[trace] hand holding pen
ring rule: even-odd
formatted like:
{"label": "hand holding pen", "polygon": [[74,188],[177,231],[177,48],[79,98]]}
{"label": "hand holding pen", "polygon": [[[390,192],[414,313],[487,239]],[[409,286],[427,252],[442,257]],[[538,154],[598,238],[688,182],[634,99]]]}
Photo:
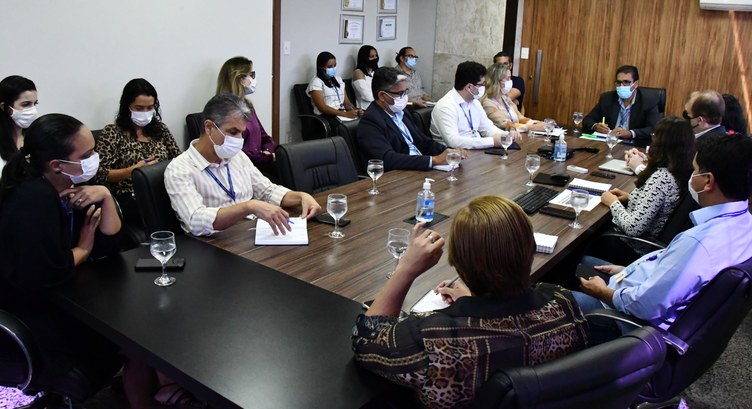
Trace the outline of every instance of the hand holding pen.
{"label": "hand holding pen", "polygon": [[472,295],[470,291],[462,282],[458,281],[459,276],[451,280],[445,280],[440,283],[434,290],[437,294],[441,294],[442,300],[448,304],[451,304],[458,299],[465,296],[470,296]]}

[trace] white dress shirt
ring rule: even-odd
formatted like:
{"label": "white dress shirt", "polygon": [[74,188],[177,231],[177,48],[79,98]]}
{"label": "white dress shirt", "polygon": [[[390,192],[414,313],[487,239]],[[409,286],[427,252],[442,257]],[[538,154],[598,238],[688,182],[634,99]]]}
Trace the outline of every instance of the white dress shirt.
{"label": "white dress shirt", "polygon": [[430,131],[435,140],[451,148],[480,149],[494,147],[494,136],[506,134],[506,132],[496,127],[486,114],[480,102],[474,99],[467,103],[457,90],[452,89],[438,101],[432,112]]}
{"label": "white dress shirt", "polygon": [[[205,159],[195,147],[197,140],[192,142],[188,150],[176,157],[167,167],[164,177],[164,183],[172,205],[184,230],[197,236],[213,234],[213,225],[220,208],[226,207],[253,199],[261,200],[279,206],[284,196],[290,190],[282,186],[273,184],[257,169],[246,155],[241,153],[228,160],[223,160],[220,164],[212,163]],[[224,188],[235,191],[235,200],[226,192]],[[232,179],[232,189],[228,179],[228,168]],[[217,181],[208,174],[207,170],[216,176]],[[220,186],[217,180],[225,187]]]}

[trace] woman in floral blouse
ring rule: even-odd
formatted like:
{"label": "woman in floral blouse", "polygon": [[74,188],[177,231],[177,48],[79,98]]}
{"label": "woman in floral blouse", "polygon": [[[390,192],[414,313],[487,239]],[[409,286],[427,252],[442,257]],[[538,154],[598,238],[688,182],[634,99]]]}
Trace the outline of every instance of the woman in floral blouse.
{"label": "woman in floral blouse", "polygon": [[180,154],[180,149],[166,125],[161,120],[159,100],[155,89],[146,79],[138,78],[130,81],[124,87],[114,124],[107,125],[102,131],[97,141],[97,150],[100,155],[100,166],[93,183],[102,184],[108,187],[118,202],[122,211],[125,225],[143,230],[143,224],[133,195],[132,172],[138,167],[150,165],[173,158]]}

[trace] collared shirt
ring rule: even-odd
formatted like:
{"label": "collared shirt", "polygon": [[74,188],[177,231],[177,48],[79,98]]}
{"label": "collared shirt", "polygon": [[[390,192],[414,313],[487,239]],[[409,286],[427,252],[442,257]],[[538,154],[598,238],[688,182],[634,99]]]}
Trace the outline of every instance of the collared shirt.
{"label": "collared shirt", "polygon": [[[193,141],[188,149],[173,160],[167,167],[164,177],[165,186],[173,207],[184,230],[198,236],[214,233],[213,225],[219,209],[253,199],[261,200],[279,206],[284,196],[290,190],[282,186],[272,184],[252,163],[246,155],[240,154],[218,164],[209,162],[194,146],[197,141]],[[232,185],[236,198],[235,202],[224,189],[230,186],[228,178],[228,168],[232,178]],[[215,176],[217,181],[208,174],[207,170]],[[220,186],[217,180],[225,187]]]}
{"label": "collared shirt", "polygon": [[712,127],[695,134],[695,138],[698,138],[703,135],[721,126],[721,124],[718,124]]}
{"label": "collared shirt", "polygon": [[404,112],[405,111],[401,111],[389,116],[399,129],[404,139],[408,146],[410,156],[411,155],[422,155],[418,148],[414,144],[413,138],[409,130],[403,122]]}
{"label": "collared shirt", "polygon": [[405,75],[409,77],[407,92],[409,100],[421,99],[427,95],[423,87],[421,78],[417,71],[413,69],[411,73],[405,72],[399,64],[395,68],[399,70]]}
{"label": "collared shirt", "polygon": [[438,101],[432,112],[430,130],[433,138],[447,146],[454,148],[479,149],[489,148],[494,146],[493,136],[501,135],[507,132],[495,126],[487,116],[480,102],[474,99],[467,103],[457,90],[452,89]]}
{"label": "collared shirt", "polygon": [[616,122],[615,129],[620,127],[626,130],[630,130],[633,139],[635,137],[635,133],[629,129],[629,124],[631,113],[631,111],[635,104],[638,96],[638,94],[635,89],[633,100],[631,102],[628,106],[624,106],[624,101],[620,98],[618,99],[620,108],[620,112]]}
{"label": "collared shirt", "polygon": [[704,207],[691,213],[690,217],[695,226],[688,230],[677,235],[666,248],[647,254],[625,268],[626,275],[620,282],[616,283],[616,275],[611,277],[608,287],[615,290],[612,300],[616,309],[664,327],[670,325],[696,294],[724,268],[740,263],[752,257],[752,217],[748,210],[747,200]]}
{"label": "collared shirt", "polygon": [[[341,77],[335,75],[334,79],[338,82],[339,87],[327,87],[324,81],[317,77],[312,78],[306,90],[306,94],[310,97],[311,91],[322,91],[323,94],[324,104],[334,109],[340,109],[344,107],[345,97],[345,92],[344,83]],[[317,115],[321,115],[322,113],[315,104],[312,104],[314,113]]]}

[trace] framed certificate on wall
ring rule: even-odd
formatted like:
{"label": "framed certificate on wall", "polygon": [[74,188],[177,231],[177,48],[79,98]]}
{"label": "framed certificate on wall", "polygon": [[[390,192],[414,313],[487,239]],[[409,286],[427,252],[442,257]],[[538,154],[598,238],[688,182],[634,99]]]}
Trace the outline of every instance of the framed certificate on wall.
{"label": "framed certificate on wall", "polygon": [[340,8],[344,11],[364,11],[363,6],[364,0],[342,0],[342,8]]}
{"label": "framed certificate on wall", "polygon": [[363,34],[364,16],[358,15],[341,14],[339,36],[339,43],[350,44],[363,44]]}
{"label": "framed certificate on wall", "polygon": [[377,19],[378,24],[377,31],[377,41],[394,40],[396,39],[396,28],[397,16],[379,16]]}
{"label": "framed certificate on wall", "polygon": [[397,13],[397,0],[378,0],[378,14],[393,14]]}

